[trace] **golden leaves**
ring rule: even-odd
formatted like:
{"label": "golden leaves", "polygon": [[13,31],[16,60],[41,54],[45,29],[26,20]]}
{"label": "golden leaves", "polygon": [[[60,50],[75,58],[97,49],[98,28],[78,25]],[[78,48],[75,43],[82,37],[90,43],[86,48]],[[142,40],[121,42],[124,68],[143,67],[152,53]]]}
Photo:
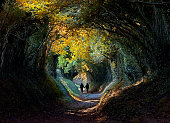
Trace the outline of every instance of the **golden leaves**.
{"label": "golden leaves", "polygon": [[56,4],[56,0],[16,0],[16,6],[23,10],[27,12],[32,12],[33,15],[39,18],[41,18],[44,16],[42,15],[47,15],[52,16],[49,14],[54,14],[52,13],[56,12],[59,7],[60,6],[56,6],[59,4]]}
{"label": "golden leaves", "polygon": [[[48,37],[48,42],[52,42],[51,46],[51,50],[57,54],[64,55],[70,53],[71,57],[69,60],[72,61],[75,59],[83,59],[92,60],[92,55],[95,56],[99,57],[103,54],[101,53],[107,52],[106,50],[108,45],[102,43],[106,41],[105,36],[101,35],[99,30],[89,28],[85,28],[85,26],[82,28],[78,28],[72,27],[74,28],[70,29],[71,24],[73,23],[74,17],[70,16],[63,12],[62,14],[61,8],[71,4],[71,2],[67,0],[20,0],[16,0],[16,6],[17,6],[21,9],[26,11],[27,12],[31,12],[33,16],[34,16],[40,19],[44,17],[44,16],[48,16],[49,20],[49,28],[51,28],[52,29]],[[70,50],[66,50],[67,46]],[[78,0],[74,2],[78,2],[80,0]],[[110,34],[105,34],[108,35]],[[46,44],[49,45],[48,43]]]}
{"label": "golden leaves", "polygon": [[[88,28],[82,28],[76,29],[76,28],[72,30],[67,30],[67,28],[63,28],[60,30],[58,26],[57,28],[59,29],[59,33],[66,36],[57,40],[53,43],[52,48],[53,46],[52,51],[58,54],[60,54],[65,55],[63,54],[63,50],[65,47],[69,47],[69,49],[72,55],[72,60],[75,59],[84,59],[91,60],[91,49],[95,44],[95,42],[98,36],[99,36],[97,30],[92,29]],[[62,41],[64,43],[58,43]],[[65,33],[66,32],[68,33]]]}

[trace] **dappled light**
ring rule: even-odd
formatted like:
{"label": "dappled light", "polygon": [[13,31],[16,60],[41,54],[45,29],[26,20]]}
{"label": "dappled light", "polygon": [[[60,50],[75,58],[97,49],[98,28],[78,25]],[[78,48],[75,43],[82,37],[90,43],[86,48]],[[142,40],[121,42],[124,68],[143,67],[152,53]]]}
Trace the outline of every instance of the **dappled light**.
{"label": "dappled light", "polygon": [[129,122],[170,122],[169,97],[170,80],[169,76],[170,68],[170,42],[169,31],[170,2],[166,0],[73,0],[1,0],[0,3],[0,122],[46,122]]}

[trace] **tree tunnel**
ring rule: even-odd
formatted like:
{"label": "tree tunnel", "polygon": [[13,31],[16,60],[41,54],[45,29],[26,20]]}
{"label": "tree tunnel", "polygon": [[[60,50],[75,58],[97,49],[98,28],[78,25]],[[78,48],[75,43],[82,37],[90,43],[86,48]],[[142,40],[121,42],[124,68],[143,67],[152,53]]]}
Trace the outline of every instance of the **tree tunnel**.
{"label": "tree tunnel", "polygon": [[[170,4],[168,0],[97,0],[5,0],[0,1],[0,119],[4,117],[9,117],[9,113],[16,114],[16,112],[28,112],[30,113],[54,110],[64,113],[68,104],[74,108],[81,103],[81,106],[74,111],[75,115],[80,107],[86,112],[90,113],[88,108],[94,106],[93,109],[99,112],[95,116],[107,115],[108,121],[135,120],[139,120],[147,116],[159,116],[163,118],[168,118],[169,114],[168,106],[169,84],[170,49],[169,24]],[[89,93],[81,93],[79,88],[81,83],[90,85]],[[90,121],[95,119],[87,115]],[[80,118],[76,116],[80,120],[85,120]]]}

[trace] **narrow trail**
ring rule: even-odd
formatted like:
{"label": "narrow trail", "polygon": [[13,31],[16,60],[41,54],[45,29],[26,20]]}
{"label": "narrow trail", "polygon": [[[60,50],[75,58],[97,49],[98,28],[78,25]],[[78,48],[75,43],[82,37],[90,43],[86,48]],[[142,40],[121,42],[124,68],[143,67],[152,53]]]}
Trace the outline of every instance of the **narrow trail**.
{"label": "narrow trail", "polygon": [[78,97],[71,95],[71,96],[74,100],[72,101],[67,104],[67,109],[65,113],[64,113],[67,118],[68,118],[67,122],[72,123],[72,122],[77,123],[93,123],[100,122],[104,123],[106,118],[107,117],[102,117],[98,116],[97,112],[96,114],[96,109],[98,103],[99,103],[101,96],[102,98],[103,93],[83,93],[82,95]]}
{"label": "narrow trail", "polygon": [[[73,85],[75,84],[71,81],[67,82],[65,82],[69,80],[64,80],[60,70],[58,68],[57,71],[56,71],[60,81],[61,81],[60,85],[59,85],[62,89],[62,90],[66,92],[64,96],[66,97],[71,96],[72,100],[66,105],[68,110],[66,113],[69,114],[76,114],[87,115],[93,111],[95,111],[95,106],[99,103],[100,99],[105,92],[111,88],[114,83],[114,81],[110,83],[104,88],[102,92],[98,93],[88,93],[84,92],[82,93],[76,88],[73,88],[76,90],[71,90],[71,85],[67,84],[70,83],[72,83]],[[77,92],[82,94],[79,94],[79,96],[75,96]],[[68,91],[75,91],[75,93],[73,94],[70,92]],[[62,87],[61,86],[61,85],[65,87],[64,88]],[[57,84],[59,84],[58,82]]]}
{"label": "narrow trail", "polygon": [[72,109],[78,109],[89,108],[94,106],[97,105],[100,99],[101,95],[97,94],[84,94],[80,97],[76,97],[72,96],[75,100],[70,103],[69,104],[69,108]]}
{"label": "narrow trail", "polygon": [[105,92],[109,89],[111,88],[111,87],[114,83],[115,82],[111,82],[108,86],[106,86],[104,90],[102,92],[98,93],[84,93],[78,97],[75,96],[70,93],[69,93],[74,100],[68,103],[67,106],[67,111],[64,113],[67,115],[72,115],[74,120],[77,116],[78,117],[82,119],[78,120],[78,122],[104,122],[105,118],[106,117],[101,117],[97,116],[96,111],[97,104],[99,103],[100,99]]}
{"label": "narrow trail", "polygon": [[[100,99],[104,93],[105,92],[112,86],[113,82],[112,81],[102,92],[98,93],[84,93],[82,94],[79,90],[75,91],[80,93],[79,96],[76,96],[70,93],[68,89],[65,86],[69,87],[69,85],[64,85],[61,83],[58,85],[63,92],[65,93],[64,98],[70,99],[69,100],[66,104],[66,109],[63,114],[62,110],[61,112],[57,109],[53,108],[55,109],[52,111],[44,111],[39,114],[26,114],[25,116],[17,117],[13,116],[9,118],[8,119],[4,118],[4,122],[17,123],[88,123],[105,122],[105,118],[101,117],[96,114],[96,105],[99,103]],[[3,123],[3,120],[2,121]]]}
{"label": "narrow trail", "polygon": [[83,115],[90,115],[88,114],[92,115],[92,111],[93,112],[95,111],[95,107],[99,102],[102,95],[100,94],[94,94],[88,93],[90,94],[83,94],[79,97],[74,97],[76,96],[70,95],[75,99],[67,105],[68,108],[66,109],[68,109],[66,113],[71,114],[75,114],[80,116]]}
{"label": "narrow trail", "polygon": [[115,82],[111,82],[108,86],[106,86],[104,90],[102,92],[98,93],[84,93],[79,96],[80,97],[75,96],[70,93],[69,93],[70,95],[74,100],[68,103],[67,108],[68,106],[68,109],[77,111],[81,109],[81,110],[85,109],[84,110],[90,109],[94,109],[97,104],[99,103],[100,99],[105,92],[109,89],[111,88],[111,87],[114,83]]}
{"label": "narrow trail", "polygon": [[83,93],[80,97],[76,97],[72,95],[71,96],[74,100],[71,101],[66,104],[67,107],[65,112],[63,113],[59,113],[57,109],[56,112],[43,111],[41,114],[31,115],[30,116],[15,118],[17,117],[12,117],[4,122],[17,123],[89,123],[104,122],[103,119],[99,118],[96,114],[95,109],[95,107],[98,103],[102,95],[101,94],[101,93],[96,94],[88,93]]}
{"label": "narrow trail", "polygon": [[[62,86],[64,86],[63,90],[67,91],[64,96],[66,97],[70,96],[72,99],[66,105],[67,109],[63,116],[61,117],[65,117],[64,120],[65,122],[65,118],[68,119],[69,122],[84,122],[82,123],[91,122],[102,122],[103,120],[103,119],[98,117],[96,113],[96,107],[100,100],[100,99],[105,92],[111,88],[114,83],[115,82],[112,82],[106,86],[102,92],[98,93],[85,93],[87,92],[81,93],[79,89],[73,88],[76,90],[71,90],[71,86],[72,88],[74,84],[73,85],[69,83],[72,83],[72,81],[66,82],[68,80],[63,79],[63,78],[60,71],[57,71],[59,78],[61,82]],[[77,95],[78,93],[78,96],[74,96]],[[73,92],[75,93],[70,93]]]}

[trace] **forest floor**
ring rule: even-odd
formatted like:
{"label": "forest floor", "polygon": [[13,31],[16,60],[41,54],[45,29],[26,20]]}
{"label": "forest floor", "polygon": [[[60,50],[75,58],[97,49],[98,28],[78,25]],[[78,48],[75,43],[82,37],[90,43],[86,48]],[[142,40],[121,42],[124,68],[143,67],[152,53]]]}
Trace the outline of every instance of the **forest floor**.
{"label": "forest floor", "polygon": [[[54,109],[53,111],[44,111],[38,114],[33,114],[25,115],[21,117],[10,117],[10,118],[3,121],[3,120],[0,122],[5,123],[7,122],[12,123],[99,123],[127,123],[124,121],[115,121],[110,119],[106,116],[102,116],[98,114],[96,110],[97,108],[97,104],[98,104],[101,97],[102,96],[101,93],[94,93],[96,94],[90,93],[83,93],[82,96],[79,97],[71,96],[75,99],[72,101],[65,105],[67,107],[64,113]],[[156,119],[153,117],[150,117],[146,118],[141,120],[143,121],[135,120],[131,122],[134,123],[143,123],[141,122],[150,123],[168,123],[169,121],[169,119]]]}
{"label": "forest floor", "polygon": [[104,122],[104,117],[102,118],[97,115],[96,116],[95,108],[99,101],[102,95],[100,94],[102,93],[94,93],[96,94],[90,93],[84,93],[79,97],[77,97],[70,95],[75,99],[65,105],[67,107],[64,113],[54,109],[53,111],[44,111],[40,113],[36,114],[26,114],[23,116],[16,117],[14,116],[8,117],[8,119],[0,120],[0,122],[5,123],[7,122],[12,123],[86,123],[93,122],[91,123],[100,122]]}
{"label": "forest floor", "polygon": [[[53,107],[53,105],[49,106],[50,107],[49,110],[45,110],[40,113],[30,114],[25,113],[24,115],[16,117],[17,116],[11,116],[6,118],[0,119],[0,123],[2,122],[3,123],[9,122],[10,123],[94,123],[98,122],[107,123],[105,122],[114,123],[126,123],[126,121],[120,121],[122,120],[117,121],[109,118],[105,115],[102,115],[98,113],[98,107],[101,105],[98,105],[99,102],[101,98],[105,91],[107,91],[112,85],[112,83],[111,83],[102,91],[104,92],[96,93],[89,93],[83,92],[85,93],[78,95],[80,96],[76,96],[69,92],[66,94],[70,94],[72,100],[63,105],[63,108],[61,107]],[[151,116],[146,117],[142,117],[142,119],[138,118],[132,119],[131,122],[134,123],[143,123],[141,122],[150,123],[169,123],[169,118],[156,118],[150,115]],[[60,109],[64,109],[65,110],[58,110]],[[111,107],[110,107],[111,109],[113,108]]]}
{"label": "forest floor", "polygon": [[[37,111],[37,113],[35,112],[30,112],[18,111],[21,113],[18,113],[10,114],[10,112],[2,116],[4,117],[1,117],[0,115],[0,123],[75,123],[79,122],[83,123],[90,122],[103,122],[100,120],[102,120],[100,116],[96,113],[96,105],[98,104],[101,97],[105,91],[110,88],[112,84],[113,83],[109,84],[103,92],[97,93],[87,93],[85,92],[81,93],[78,89],[76,93],[80,93],[78,97],[74,95],[75,93],[70,93],[70,88],[65,89],[65,92],[67,89],[67,92],[65,96],[70,96],[72,99],[62,105],[64,107],[58,106],[56,104],[56,108],[53,104],[48,106],[46,106],[50,108],[40,111],[42,112]],[[15,107],[14,108],[14,110],[17,110]],[[32,110],[31,108],[30,111]]]}

